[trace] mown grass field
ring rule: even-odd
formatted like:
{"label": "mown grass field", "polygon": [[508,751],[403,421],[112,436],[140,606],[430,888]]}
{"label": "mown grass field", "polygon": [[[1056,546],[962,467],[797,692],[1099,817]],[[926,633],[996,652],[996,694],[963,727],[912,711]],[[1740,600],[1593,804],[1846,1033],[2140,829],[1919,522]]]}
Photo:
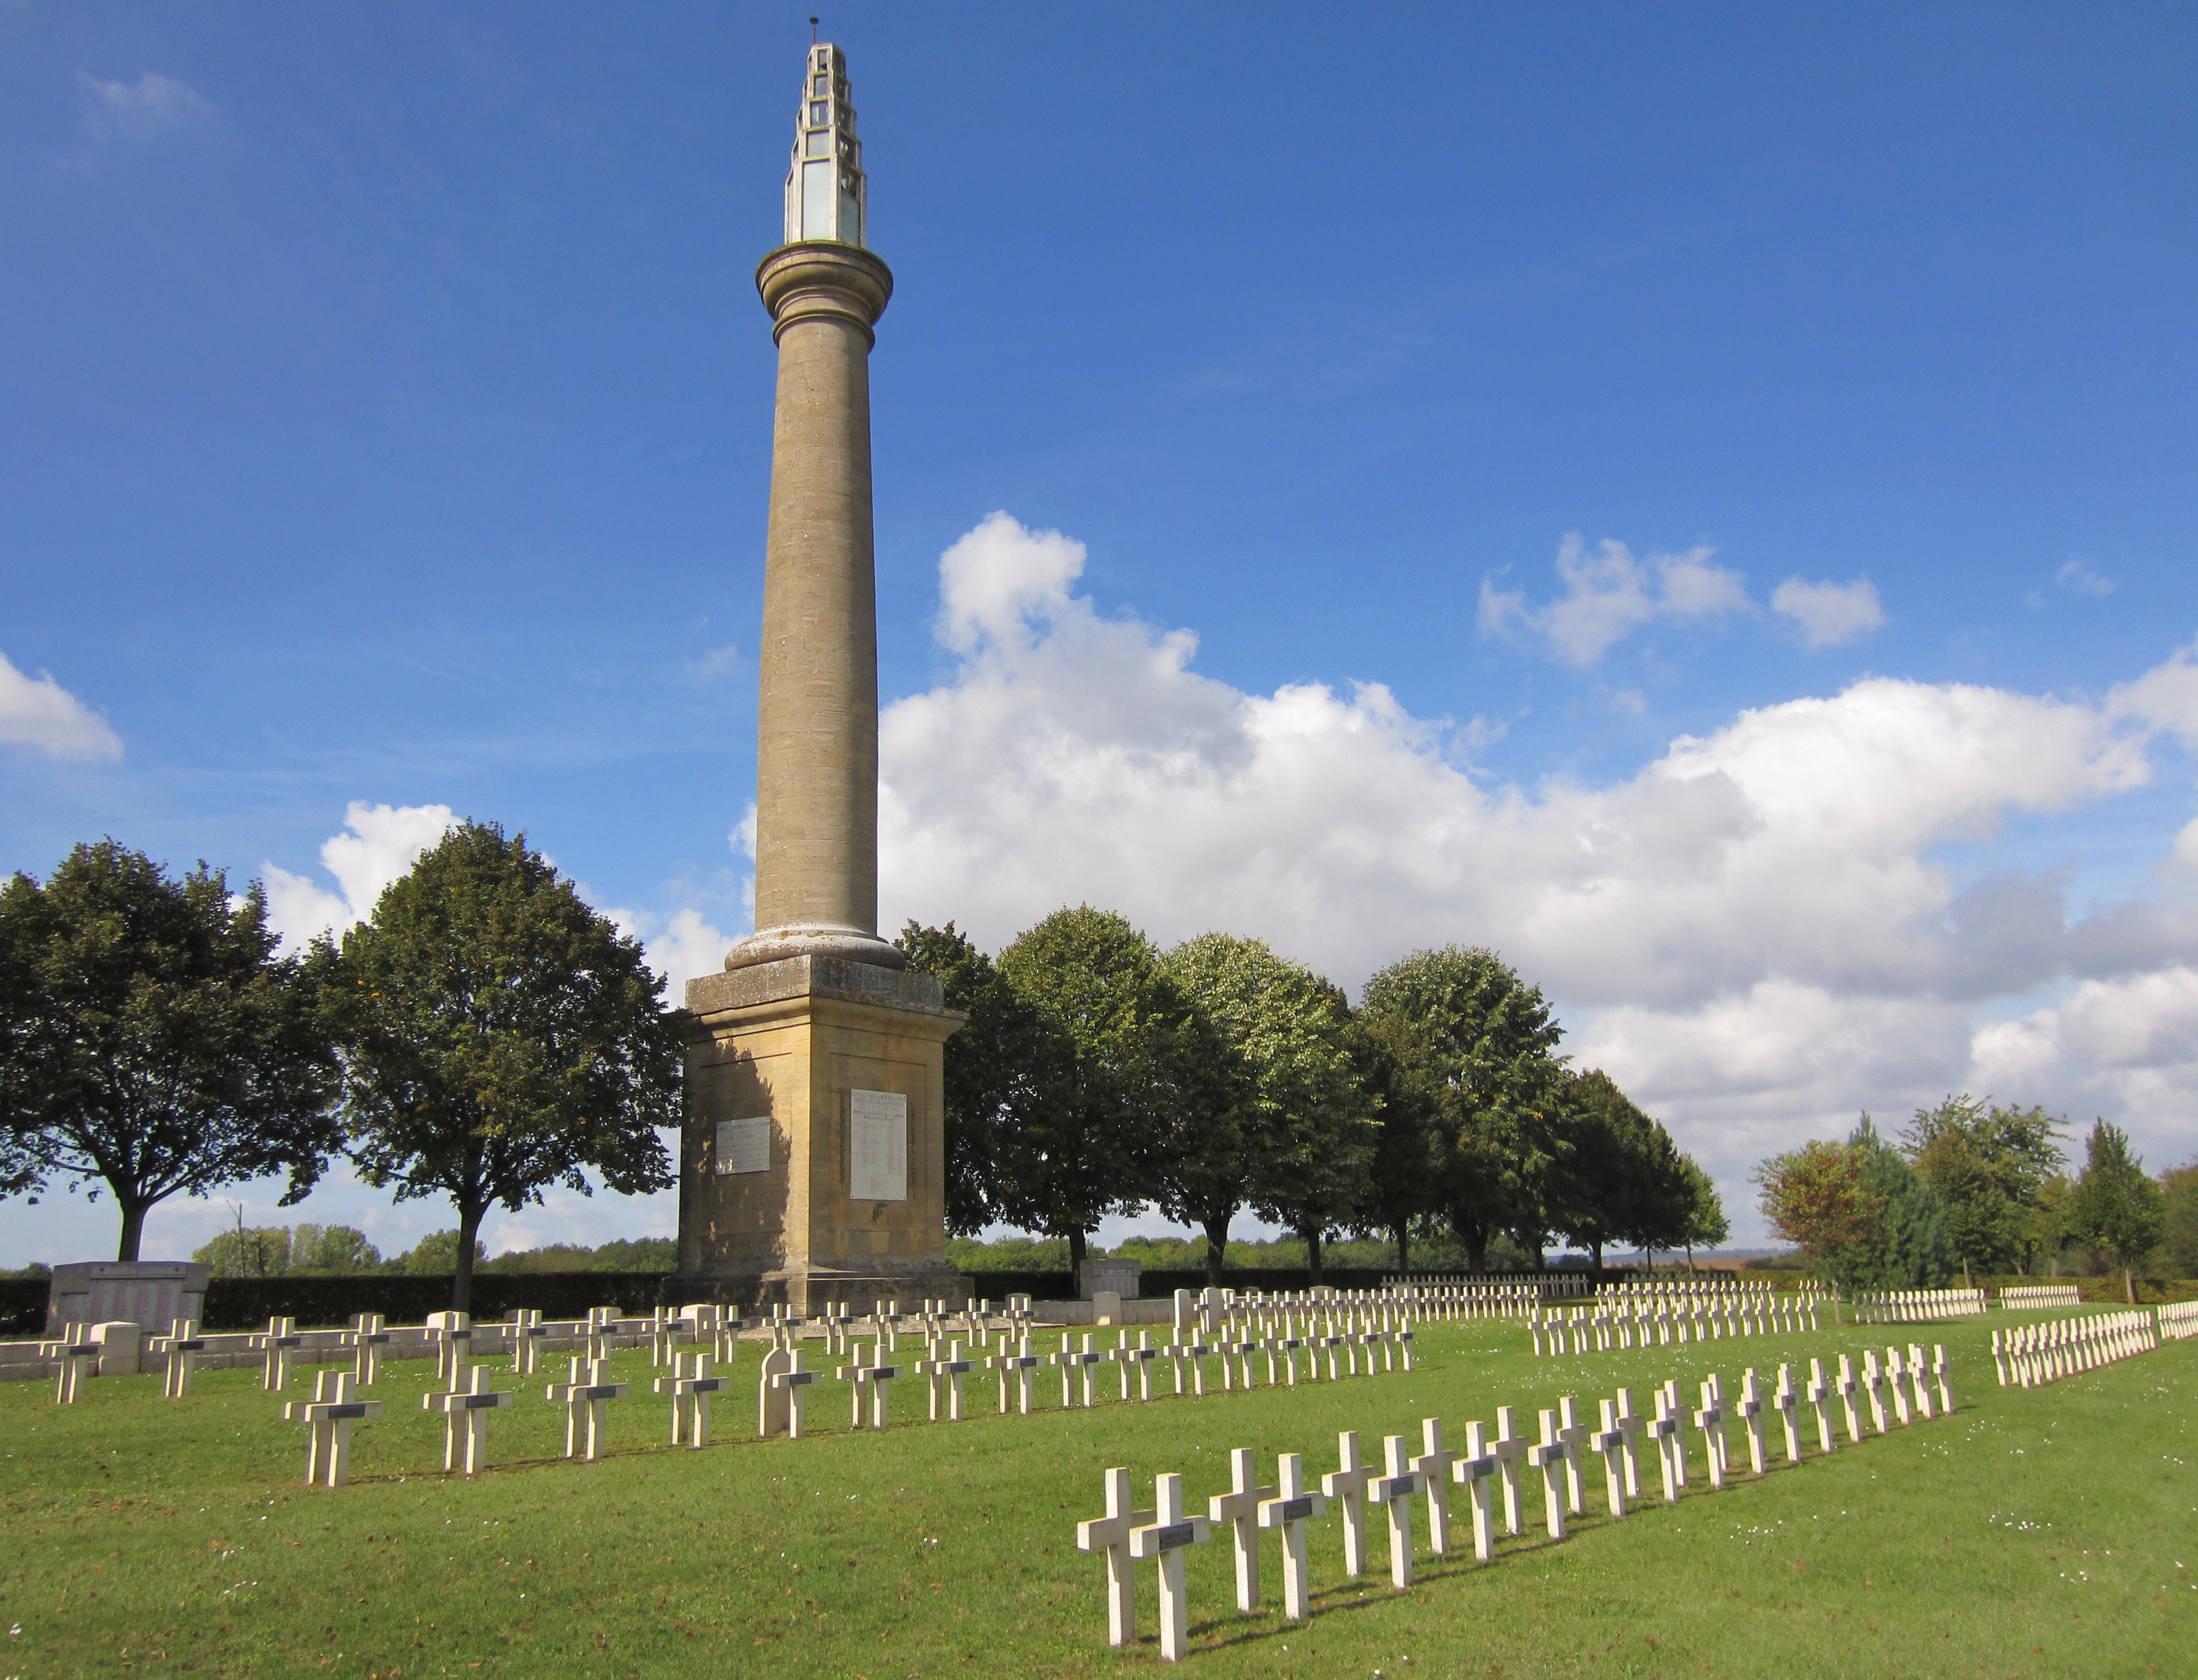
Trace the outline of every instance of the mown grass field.
{"label": "mown grass field", "polygon": [[[1724,1371],[1863,1349],[1862,1329],[1540,1362],[1510,1323],[1425,1327],[1418,1369],[1348,1381],[995,1417],[990,1379],[971,1384],[980,1416],[955,1426],[904,1421],[885,1433],[848,1434],[842,1386],[818,1384],[803,1441],[755,1441],[752,1347],[707,1451],[665,1447],[669,1403],[648,1393],[645,1352],[620,1357],[636,1396],[613,1407],[613,1456],[591,1467],[558,1461],[562,1416],[532,1378],[491,1427],[492,1471],[471,1483],[440,1474],[440,1420],[418,1410],[430,1366],[386,1367],[384,1421],[359,1427],[350,1487],[306,1490],[303,1433],[246,1371],[201,1374],[191,1400],[162,1402],[156,1377],[96,1380],[77,1407],[53,1407],[48,1384],[0,1386],[0,1677],[180,1671],[212,1675],[644,1677],[665,1675],[1004,1676],[1158,1671],[1149,1566],[1140,1572],[1140,1645],[1107,1648],[1100,1561],[1073,1549],[1075,1520],[1100,1514],[1102,1468],[1182,1471],[1195,1507],[1225,1486],[1229,1448],[1303,1451],[1311,1469],[1333,1468],[1337,1429],[1358,1428],[1368,1450],[1439,1415],[1458,1445],[1467,1420],[1583,1398]],[[1378,1522],[1373,1578],[1346,1582],[1334,1520],[1313,1526],[1313,1620],[1236,1616],[1225,1544],[1192,1555],[1193,1671],[1211,1676],[2098,1676],[2198,1674],[2198,1342],[2186,1342],[2039,1391],[1996,1387],[1982,1321],[1875,1331],[1875,1340],[1944,1341],[1954,1360],[1957,1413],[1747,1481],[1712,1494],[1695,1473],[1681,1503],[1577,1522],[1568,1540],[1507,1539],[1492,1565],[1425,1556],[1409,1594],[1389,1590]],[[920,1387],[898,1390],[898,1417],[922,1419]],[[1590,1466],[1589,1509],[1601,1511],[1600,1466]]]}

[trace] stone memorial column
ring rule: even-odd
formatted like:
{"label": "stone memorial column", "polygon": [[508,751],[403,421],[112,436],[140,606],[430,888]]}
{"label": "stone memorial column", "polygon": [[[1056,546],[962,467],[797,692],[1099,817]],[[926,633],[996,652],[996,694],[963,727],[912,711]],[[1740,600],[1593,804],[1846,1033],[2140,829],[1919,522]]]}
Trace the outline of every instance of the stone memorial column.
{"label": "stone memorial column", "polygon": [[900,952],[877,934],[877,699],[868,358],[893,286],[890,270],[862,242],[867,192],[841,53],[825,43],[810,49],[787,195],[787,243],[762,259],[756,278],[779,351],[760,660],[754,933],[727,954],[724,973],[690,981],[685,1001],[698,1026],[688,1055],[677,1288],[749,1306],[782,1301],[807,1314],[834,1300],[868,1311],[881,1299],[968,1296],[945,1261],[943,1044],[964,1019],[945,1007],[936,979],[905,972]]}

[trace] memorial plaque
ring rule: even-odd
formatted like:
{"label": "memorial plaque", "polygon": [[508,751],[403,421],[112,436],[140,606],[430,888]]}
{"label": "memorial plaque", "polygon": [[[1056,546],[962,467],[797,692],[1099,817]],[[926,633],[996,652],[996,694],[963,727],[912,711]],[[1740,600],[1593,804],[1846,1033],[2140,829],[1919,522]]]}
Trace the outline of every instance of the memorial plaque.
{"label": "memorial plaque", "polygon": [[856,1090],[850,1092],[850,1197],[861,1202],[907,1200],[907,1098],[902,1094]]}
{"label": "memorial plaque", "polygon": [[767,1172],[770,1164],[770,1120],[765,1117],[718,1121],[716,1132],[715,1171],[721,1175]]}

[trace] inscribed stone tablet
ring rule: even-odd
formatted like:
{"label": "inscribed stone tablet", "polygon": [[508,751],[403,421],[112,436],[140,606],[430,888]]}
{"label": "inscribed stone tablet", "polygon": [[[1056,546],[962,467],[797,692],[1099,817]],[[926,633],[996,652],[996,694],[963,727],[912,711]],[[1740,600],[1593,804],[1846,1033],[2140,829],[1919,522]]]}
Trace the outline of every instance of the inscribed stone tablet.
{"label": "inscribed stone tablet", "polygon": [[770,1120],[766,1117],[718,1121],[716,1139],[716,1171],[722,1175],[768,1171],[770,1166]]}
{"label": "inscribed stone tablet", "polygon": [[904,1094],[858,1090],[850,1092],[850,1198],[858,1200],[906,1200],[907,1101]]}

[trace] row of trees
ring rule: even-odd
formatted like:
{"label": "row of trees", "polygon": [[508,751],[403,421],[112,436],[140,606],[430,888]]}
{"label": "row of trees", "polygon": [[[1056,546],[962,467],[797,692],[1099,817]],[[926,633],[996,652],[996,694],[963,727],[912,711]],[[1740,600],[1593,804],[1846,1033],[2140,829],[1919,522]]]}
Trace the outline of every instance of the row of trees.
{"label": "row of trees", "polygon": [[[2158,1183],[2146,1175],[2122,1130],[2100,1119],[2086,1139],[2085,1166],[2072,1179],[2059,1138],[2061,1121],[2038,1107],[2009,1108],[1962,1096],[1917,1112],[1896,1147],[1880,1136],[1867,1113],[1845,1142],[1811,1141],[1799,1150],[1769,1158],[1756,1171],[1763,1211],[1775,1229],[1833,1281],[1857,1288],[1939,1288],[1957,1270],[2028,1273],[2044,1256],[2078,1247],[2096,1253],[2124,1275],[2125,1291],[2134,1302],[2134,1270],[2162,1250],[2180,1227],[2170,1212],[2198,1195],[2198,1172],[2187,1168]],[[2178,1219],[2198,1228],[2198,1204]]]}
{"label": "row of trees", "polygon": [[1337,1232],[1386,1235],[1405,1268],[1416,1235],[1452,1233],[1478,1268],[1499,1235],[1537,1256],[1559,1235],[1601,1256],[1608,1244],[1662,1250],[1723,1241],[1726,1224],[1712,1182],[1603,1073],[1568,1071],[1556,1049],[1561,1034],[1545,998],[1492,951],[1452,947],[1413,954],[1372,977],[1356,1010],[1338,986],[1250,938],[1207,933],[1163,952],[1122,916],[1084,905],[1050,915],[991,958],[957,929],[908,925],[898,942],[915,968],[937,975],[969,1024],[946,1044],[949,1229],[967,1235],[997,1224],[1066,1239],[1073,1270],[1102,1218],[1151,1206],[1205,1233],[1208,1274],[1218,1277],[1232,1222],[1249,1212],[1302,1238],[1317,1276],[1323,1240]]}
{"label": "row of trees", "polygon": [[0,889],[0,1194],[38,1195],[55,1181],[112,1195],[121,1213],[120,1259],[137,1259],[147,1212],[164,1200],[279,1172],[288,1176],[285,1206],[303,1197],[338,1156],[398,1200],[442,1195],[456,1206],[454,1305],[468,1305],[481,1221],[493,1205],[517,1210],[558,1183],[586,1194],[593,1179],[621,1194],[667,1189],[674,1171],[657,1129],[677,1125],[683,1032],[637,944],[589,906],[545,858],[492,824],[468,823],[451,829],[338,945],[323,937],[296,957],[279,955],[258,883],[237,895],[205,863],[180,879],[112,840],[78,846],[44,883],[19,874]]}

